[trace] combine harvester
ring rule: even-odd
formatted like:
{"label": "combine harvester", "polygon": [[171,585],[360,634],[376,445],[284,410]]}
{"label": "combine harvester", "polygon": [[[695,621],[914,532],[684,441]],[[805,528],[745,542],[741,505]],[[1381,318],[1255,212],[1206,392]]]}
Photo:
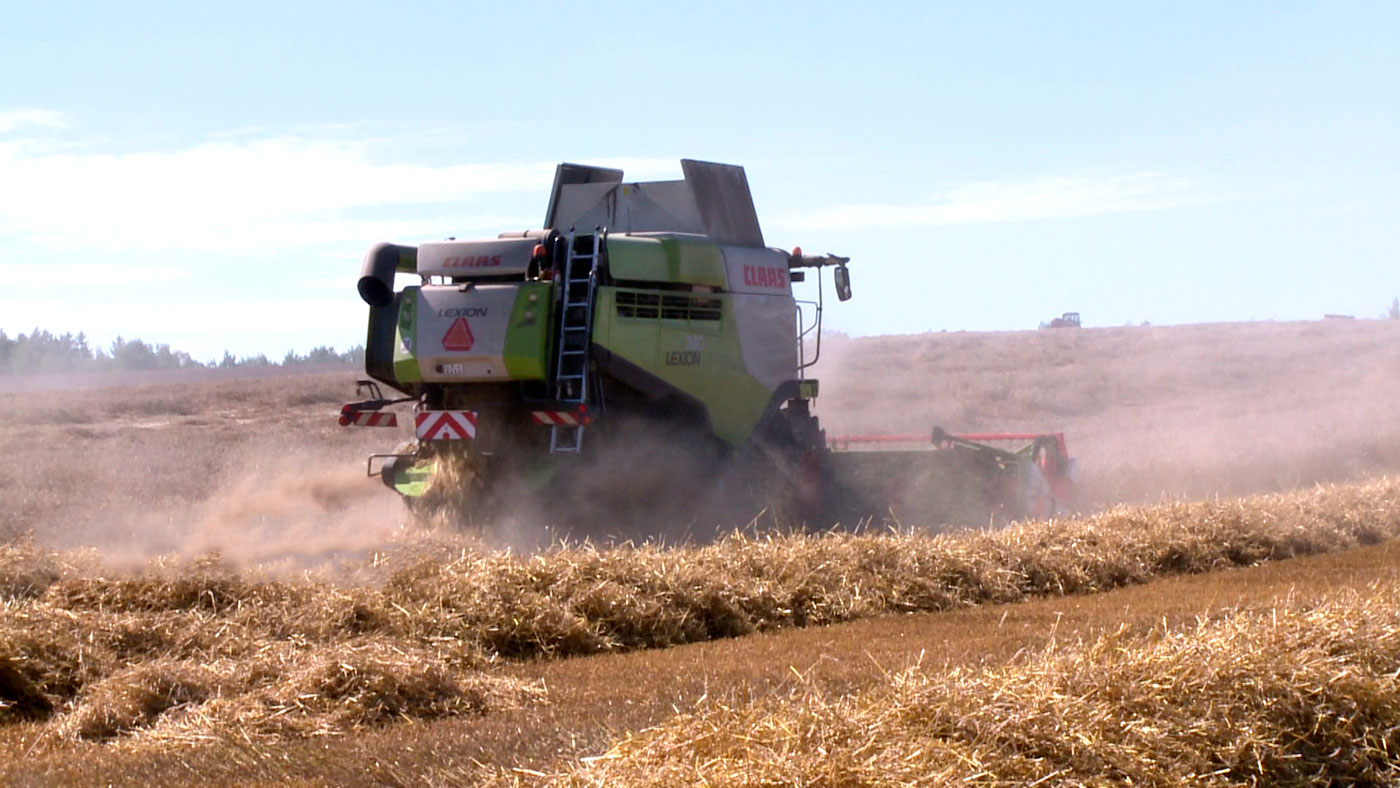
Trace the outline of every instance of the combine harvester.
{"label": "combine harvester", "polygon": [[[1061,434],[953,435],[938,429],[916,436],[867,435],[828,439],[812,412],[819,382],[804,375],[820,354],[823,270],[830,268],[839,300],[851,298],[848,258],[766,247],[742,167],[683,159],[684,180],[626,183],[620,170],[565,164],[558,167],[543,227],[481,240],[451,239],[409,246],[381,243],[367,252],[357,290],[370,308],[366,361],[368,399],[343,406],[341,425],[396,427],[399,415],[390,406],[412,403],[416,439],[391,453],[370,455],[367,469],[418,509],[449,508],[469,520],[528,499],[549,516],[570,521],[588,505],[608,522],[630,507],[636,515],[693,517],[696,501],[730,500],[745,521],[765,507],[781,521],[816,527],[890,517],[909,524],[972,523],[1049,516],[1073,504],[1072,464]],[[798,300],[792,288],[811,272],[817,277],[817,301]],[[412,276],[412,284],[395,290],[398,275]],[[378,383],[403,393],[386,399]]]}

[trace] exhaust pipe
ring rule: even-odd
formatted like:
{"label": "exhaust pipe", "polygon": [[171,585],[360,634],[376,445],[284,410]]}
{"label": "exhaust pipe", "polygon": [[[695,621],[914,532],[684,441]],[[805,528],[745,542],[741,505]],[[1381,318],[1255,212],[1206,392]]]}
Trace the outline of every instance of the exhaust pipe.
{"label": "exhaust pipe", "polygon": [[394,288],[394,278],[396,270],[411,271],[416,268],[416,247],[385,243],[381,243],[374,246],[366,253],[357,287],[362,300],[372,307],[384,308],[392,303]]}

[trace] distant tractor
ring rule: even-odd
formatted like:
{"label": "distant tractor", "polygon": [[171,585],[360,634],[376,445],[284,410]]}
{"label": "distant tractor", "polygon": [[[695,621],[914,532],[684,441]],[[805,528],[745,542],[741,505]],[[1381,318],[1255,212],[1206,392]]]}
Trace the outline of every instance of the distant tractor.
{"label": "distant tractor", "polygon": [[1081,328],[1081,322],[1080,314],[1076,312],[1064,312],[1062,316],[1051,320],[1048,324],[1048,328]]}

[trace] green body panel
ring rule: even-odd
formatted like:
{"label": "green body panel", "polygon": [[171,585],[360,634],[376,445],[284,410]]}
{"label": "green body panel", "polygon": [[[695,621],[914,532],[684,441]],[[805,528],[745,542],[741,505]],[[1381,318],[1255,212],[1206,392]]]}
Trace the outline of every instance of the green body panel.
{"label": "green body panel", "polygon": [[404,287],[400,301],[399,313],[394,341],[393,369],[395,378],[402,383],[413,383],[420,382],[422,378],[412,344],[415,333],[415,322],[419,287]]}
{"label": "green body panel", "polygon": [[607,242],[610,272],[615,279],[627,281],[655,281],[704,285],[722,289],[726,287],[726,271],[724,259],[719,246],[706,238],[686,236],[661,237],[609,236]]}
{"label": "green body panel", "polygon": [[551,356],[553,289],[551,282],[527,282],[520,286],[513,306],[505,340],[504,357],[505,368],[510,378],[516,380],[548,380],[548,360]]}
{"label": "green body panel", "polygon": [[[733,446],[742,445],[749,437],[775,394],[745,370],[730,297],[726,294],[694,294],[700,298],[721,303],[720,320],[679,318],[651,317],[618,315],[617,300],[619,294],[651,295],[658,292],[626,288],[601,287],[597,290],[593,342],[705,404],[715,435]],[[667,294],[674,298],[689,298],[692,294]]]}

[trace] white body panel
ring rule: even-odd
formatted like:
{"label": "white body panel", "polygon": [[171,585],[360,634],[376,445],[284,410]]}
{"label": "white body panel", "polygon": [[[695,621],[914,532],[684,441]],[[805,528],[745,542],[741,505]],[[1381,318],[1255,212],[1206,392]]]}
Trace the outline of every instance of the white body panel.
{"label": "white body panel", "polygon": [[721,249],[725,262],[729,292],[781,296],[791,299],[792,294],[787,255],[780,251],[758,247],[722,246]]}
{"label": "white body panel", "polygon": [[421,243],[417,250],[417,272],[422,275],[457,277],[508,275],[522,275],[526,273],[537,238],[523,238],[460,240]]}
{"label": "white body panel", "polygon": [[503,360],[505,340],[512,308],[519,289],[513,285],[476,285],[464,292],[457,285],[425,286],[418,291],[415,347],[423,380],[433,382],[464,382],[509,380]]}
{"label": "white body panel", "polygon": [[748,373],[770,390],[776,390],[780,384],[798,378],[798,353],[794,333],[796,317],[796,303],[791,297],[735,294],[731,297],[744,366]]}

